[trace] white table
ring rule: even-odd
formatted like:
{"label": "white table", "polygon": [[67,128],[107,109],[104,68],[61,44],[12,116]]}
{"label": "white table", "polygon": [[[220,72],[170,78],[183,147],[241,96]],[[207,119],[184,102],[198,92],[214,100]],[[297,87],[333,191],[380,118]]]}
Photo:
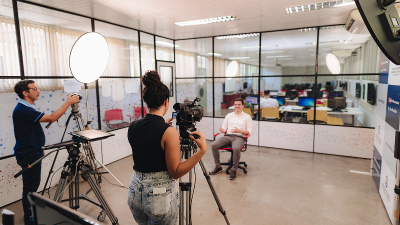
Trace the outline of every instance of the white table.
{"label": "white table", "polygon": [[[363,113],[360,109],[356,108],[349,107],[345,109],[342,109],[342,112],[332,111],[332,109],[327,107],[316,107],[316,110],[325,110],[330,115],[345,115],[352,116],[352,123],[354,126],[354,116],[357,115],[363,115]],[[298,113],[306,113],[309,111],[307,110],[303,110],[303,107],[297,106],[281,106],[279,109],[279,111],[289,112]],[[313,109],[313,107],[310,108]]]}

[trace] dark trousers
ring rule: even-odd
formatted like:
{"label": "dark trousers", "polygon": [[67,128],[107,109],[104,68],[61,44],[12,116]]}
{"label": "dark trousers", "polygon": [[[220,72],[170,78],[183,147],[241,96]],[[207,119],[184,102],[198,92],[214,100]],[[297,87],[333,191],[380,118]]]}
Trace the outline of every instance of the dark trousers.
{"label": "dark trousers", "polygon": [[225,136],[218,139],[213,142],[211,146],[216,166],[221,166],[220,159],[219,148],[226,146],[230,144],[231,144],[233,151],[233,166],[230,171],[236,171],[239,165],[240,157],[240,151],[245,143],[245,139],[242,137],[234,135],[225,135]]}
{"label": "dark trousers", "polygon": [[[28,196],[29,192],[36,192],[40,184],[41,174],[41,162],[34,166],[26,172],[22,174],[23,185],[22,200],[24,215],[24,221],[25,225],[32,224],[30,217],[31,217],[31,208],[30,210],[31,205],[28,199]],[[17,157],[17,163],[23,168],[27,167],[29,163],[29,165],[33,164],[36,160],[40,158],[41,157]]]}

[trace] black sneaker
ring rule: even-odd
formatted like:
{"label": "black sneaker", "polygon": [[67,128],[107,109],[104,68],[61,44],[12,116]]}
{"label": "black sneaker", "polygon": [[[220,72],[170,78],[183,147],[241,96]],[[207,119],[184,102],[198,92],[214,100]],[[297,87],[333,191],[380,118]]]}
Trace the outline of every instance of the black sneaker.
{"label": "black sneaker", "polygon": [[214,167],[216,168],[212,171],[208,173],[211,175],[214,175],[218,173],[222,172],[222,167]]}
{"label": "black sneaker", "polygon": [[229,180],[230,178],[230,180],[234,180],[236,177],[236,171],[231,171],[230,174]]}

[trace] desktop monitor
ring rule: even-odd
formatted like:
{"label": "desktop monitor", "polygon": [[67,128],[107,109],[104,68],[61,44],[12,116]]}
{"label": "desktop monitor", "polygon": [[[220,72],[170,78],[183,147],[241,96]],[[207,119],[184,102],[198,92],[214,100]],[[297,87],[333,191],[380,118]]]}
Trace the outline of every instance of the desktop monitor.
{"label": "desktop monitor", "polygon": [[312,97],[299,97],[299,100],[298,105],[301,106],[302,106],[306,108],[313,107],[314,105],[314,98]]}
{"label": "desktop monitor", "polygon": [[296,91],[286,91],[286,98],[288,98],[292,100],[298,97],[298,92]]}
{"label": "desktop monitor", "polygon": [[306,94],[307,92],[307,97],[314,97],[314,91],[307,91]]}
{"label": "desktop monitor", "polygon": [[278,90],[271,90],[270,92],[270,96],[278,96],[279,92]]}
{"label": "desktop monitor", "polygon": [[330,97],[328,100],[328,108],[332,108],[332,111],[341,111],[341,109],[345,109],[346,107],[346,97]]}
{"label": "desktop monitor", "polygon": [[330,85],[326,85],[326,91],[331,92],[329,91],[334,91],[334,86]]}
{"label": "desktop monitor", "polygon": [[371,104],[371,105],[375,105],[376,97],[376,92],[375,85],[372,83],[368,83],[367,90],[367,102]]}
{"label": "desktop monitor", "polygon": [[331,85],[331,83],[332,82],[328,81],[326,82],[326,86],[329,85]]}
{"label": "desktop monitor", "polygon": [[343,91],[330,91],[329,94],[329,98],[334,97],[343,97]]}
{"label": "desktop monitor", "polygon": [[257,97],[248,96],[247,98],[246,96],[246,102],[252,104],[258,104],[257,101],[258,100]]}
{"label": "desktop monitor", "polygon": [[274,100],[275,98],[278,102],[279,106],[280,106],[284,105],[285,101],[285,98],[283,97],[273,97]]}
{"label": "desktop monitor", "polygon": [[34,219],[34,225],[47,224],[58,224],[81,225],[92,225],[96,224],[98,225],[103,224],[80,212],[73,210],[62,204],[46,198],[36,193],[31,193],[28,197],[31,204],[32,211],[32,215]]}

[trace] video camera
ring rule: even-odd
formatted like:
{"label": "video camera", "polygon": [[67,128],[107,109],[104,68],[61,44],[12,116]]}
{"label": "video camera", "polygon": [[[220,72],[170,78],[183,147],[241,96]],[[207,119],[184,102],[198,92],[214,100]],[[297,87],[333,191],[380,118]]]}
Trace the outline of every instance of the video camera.
{"label": "video camera", "polygon": [[79,97],[79,102],[77,103],[75,103],[71,105],[72,111],[72,112],[77,113],[75,112],[79,112],[79,104],[82,99],[82,95],[75,93],[71,94],[71,96],[73,96],[78,95]]}
{"label": "video camera", "polygon": [[195,131],[195,124],[201,120],[203,116],[203,108],[202,106],[195,103],[200,101],[200,99],[196,97],[193,102],[178,103],[174,104],[173,109],[177,111],[172,114],[176,114],[176,124],[179,125],[179,131],[180,137],[185,138],[189,138],[189,133]]}

